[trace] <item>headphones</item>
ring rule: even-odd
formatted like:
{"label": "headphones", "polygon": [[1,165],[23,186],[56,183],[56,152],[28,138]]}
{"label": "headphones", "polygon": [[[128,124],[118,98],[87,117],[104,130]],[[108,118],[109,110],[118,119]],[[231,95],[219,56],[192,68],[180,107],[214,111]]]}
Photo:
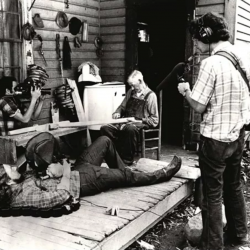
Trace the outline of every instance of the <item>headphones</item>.
{"label": "headphones", "polygon": [[203,16],[198,19],[197,20],[198,28],[198,32],[201,39],[200,40],[205,43],[207,43],[205,44],[211,43],[211,39],[213,35],[213,32],[211,28],[209,27],[205,27],[204,25]]}

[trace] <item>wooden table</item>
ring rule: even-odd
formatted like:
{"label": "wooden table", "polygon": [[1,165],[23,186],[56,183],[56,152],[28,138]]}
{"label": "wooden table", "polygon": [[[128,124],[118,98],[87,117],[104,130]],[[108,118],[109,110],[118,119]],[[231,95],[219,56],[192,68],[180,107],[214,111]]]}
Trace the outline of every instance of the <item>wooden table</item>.
{"label": "wooden table", "polygon": [[[28,141],[34,136],[42,132],[34,131],[36,132],[30,132],[17,135],[4,136],[0,136],[0,163],[5,164],[16,164],[18,159],[17,152],[17,147],[25,147]],[[66,128],[59,128],[55,130],[46,130],[43,132],[48,132],[52,134],[53,136],[58,137],[62,136],[67,135],[81,131],[87,130],[87,125],[86,127]]]}

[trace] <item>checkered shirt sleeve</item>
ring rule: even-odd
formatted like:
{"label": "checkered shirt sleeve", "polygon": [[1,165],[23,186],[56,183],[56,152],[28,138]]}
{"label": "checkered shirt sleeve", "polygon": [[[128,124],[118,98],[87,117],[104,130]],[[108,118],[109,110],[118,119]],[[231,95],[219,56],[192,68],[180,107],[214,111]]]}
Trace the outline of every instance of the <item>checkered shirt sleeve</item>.
{"label": "checkered shirt sleeve", "polygon": [[194,86],[190,97],[194,100],[204,105],[207,105],[209,101],[210,100],[214,90],[215,77],[215,73],[213,67],[211,63],[205,60],[201,62],[200,68],[197,80]]}
{"label": "checkered shirt sleeve", "polygon": [[18,107],[16,105],[11,99],[3,97],[3,98],[0,99],[0,109],[11,117],[14,116],[18,109]]}
{"label": "checkered shirt sleeve", "polygon": [[70,193],[64,190],[58,190],[56,189],[57,183],[57,181],[53,179],[47,180],[42,183],[43,187],[44,187],[48,190],[46,191],[45,191],[35,185],[35,181],[36,180],[32,179],[28,182],[24,184],[27,184],[23,186],[23,198],[24,206],[40,208],[50,208],[64,203],[69,199],[70,195]]}
{"label": "checkered shirt sleeve", "polygon": [[41,186],[47,190],[43,190],[35,185],[36,178],[31,176],[32,177],[26,177],[25,181],[22,184],[21,190],[12,201],[11,205],[14,207],[24,207],[47,208],[51,208],[63,204],[72,196],[79,199],[80,187],[80,181],[79,174],[76,170],[71,172],[70,187],[70,192],[62,189],[57,190],[57,185],[60,181],[60,179],[49,179],[42,181]]}
{"label": "checkered shirt sleeve", "polygon": [[[10,98],[4,97],[0,99],[0,131],[1,135],[6,135],[6,134],[9,130],[13,130],[18,122],[13,118],[12,118],[17,112],[21,112],[20,111],[16,105]],[[7,128],[7,132],[6,130]]]}

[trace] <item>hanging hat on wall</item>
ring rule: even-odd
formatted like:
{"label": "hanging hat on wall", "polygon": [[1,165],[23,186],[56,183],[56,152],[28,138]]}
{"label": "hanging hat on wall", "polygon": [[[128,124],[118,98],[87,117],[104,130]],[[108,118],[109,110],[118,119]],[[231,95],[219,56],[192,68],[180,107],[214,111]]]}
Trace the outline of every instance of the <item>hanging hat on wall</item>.
{"label": "hanging hat on wall", "polygon": [[28,22],[27,23],[23,25],[22,30],[22,35],[24,39],[29,41],[32,40],[33,40],[34,36],[35,38],[36,33],[33,26]]}
{"label": "hanging hat on wall", "polygon": [[61,11],[60,10],[57,14],[56,19],[56,23],[60,28],[64,28],[68,26],[69,23],[68,18],[66,14],[67,13],[65,13]]}
{"label": "hanging hat on wall", "polygon": [[72,17],[69,22],[69,30],[72,35],[77,35],[80,31],[82,25],[82,21],[79,19],[75,17]]}

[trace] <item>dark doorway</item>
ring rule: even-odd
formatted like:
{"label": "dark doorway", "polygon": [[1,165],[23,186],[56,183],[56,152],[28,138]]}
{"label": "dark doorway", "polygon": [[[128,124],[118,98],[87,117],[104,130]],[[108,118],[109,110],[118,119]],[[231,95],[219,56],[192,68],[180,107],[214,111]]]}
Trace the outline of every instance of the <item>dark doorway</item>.
{"label": "dark doorway", "polygon": [[[141,42],[137,38],[137,47],[135,50],[137,54],[134,64],[143,74],[146,82],[153,91],[173,68],[177,63],[185,61],[185,46],[187,22],[187,10],[185,1],[181,0],[167,0],[165,1],[145,1],[147,4],[141,3],[136,6],[134,15],[137,22],[137,29],[140,29],[142,23],[146,27],[149,38],[149,43]],[[163,91],[163,102],[162,125],[162,141],[169,144],[181,146],[182,145],[183,123],[184,118],[183,103],[183,98],[178,92],[176,82],[165,87]]]}

